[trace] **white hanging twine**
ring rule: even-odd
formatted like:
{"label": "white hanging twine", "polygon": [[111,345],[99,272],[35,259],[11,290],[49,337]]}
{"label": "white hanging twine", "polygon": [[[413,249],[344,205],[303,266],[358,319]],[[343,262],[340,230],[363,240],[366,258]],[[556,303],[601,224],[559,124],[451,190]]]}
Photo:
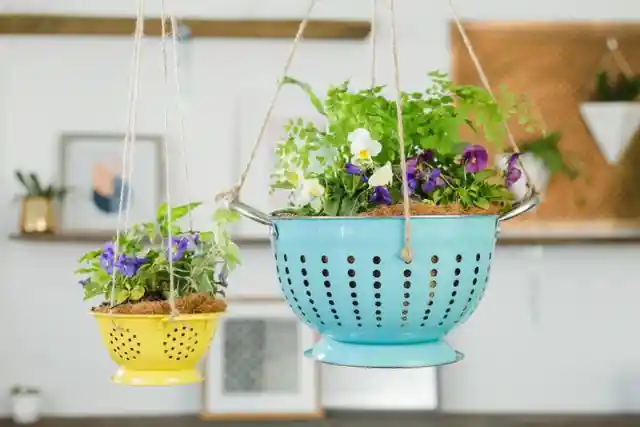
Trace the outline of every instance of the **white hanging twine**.
{"label": "white hanging twine", "polygon": [[[116,269],[115,264],[119,256],[119,249],[122,220],[125,197],[125,182],[130,189],[131,182],[132,170],[131,166],[135,141],[136,127],[137,100],[139,91],[140,53],[140,47],[143,36],[144,28],[144,0],[138,0],[136,23],[134,38],[133,55],[130,75],[128,103],[128,124],[123,146],[121,178],[121,189],[119,197],[119,203],[116,230],[116,236],[114,248],[114,256],[112,270],[112,283],[110,299],[110,314],[116,302],[115,282],[116,284]],[[129,202],[127,205],[125,223],[128,223]],[[129,200],[131,191],[129,189],[127,196],[127,201]]]}
{"label": "white hanging twine", "polygon": [[634,73],[629,63],[619,48],[619,44],[617,39],[613,37],[609,37],[606,41],[607,48],[611,54],[616,64],[622,73],[628,78],[634,78]]}
{"label": "white hanging twine", "polygon": [[[496,104],[497,100],[489,82],[489,81],[470,40],[453,6],[453,0],[449,0],[449,6],[457,28],[462,38],[464,44],[472,60],[484,88],[490,95]],[[535,194],[536,190],[533,185],[520,157],[518,156],[517,161],[525,177],[525,181],[529,194]],[[516,154],[520,154],[519,148],[507,122],[505,120],[503,124],[506,131],[508,141]]]}
{"label": "white hanging twine", "polygon": [[283,85],[284,79],[288,74],[289,70],[298,47],[316,4],[318,0],[311,0],[304,19],[300,23],[297,33],[291,46],[287,57],[281,77],[278,82],[265,116],[258,135],[253,144],[248,161],[236,185],[226,192],[221,193],[216,196],[216,200],[234,201],[238,199],[241,190],[245,183],[252,164],[257,154],[260,145]]}
{"label": "white hanging twine", "polygon": [[[131,186],[133,167],[133,157],[136,134],[136,128],[137,104],[140,80],[140,47],[144,32],[144,0],[138,0],[132,71],[130,83],[129,106],[129,123],[124,143],[122,164],[122,181],[114,252],[114,263],[118,257],[121,229],[121,222],[123,210],[125,214],[124,229],[127,230],[131,200]],[[166,183],[170,182],[170,167],[168,106],[169,102],[169,79],[166,43],[168,34],[167,29],[167,19],[164,0],[161,0],[161,38],[162,72],[166,98],[163,106],[164,118],[163,122],[164,128],[163,144],[164,148],[164,169]],[[178,107],[179,125],[179,138],[184,166],[185,191],[187,196],[187,202],[191,204],[188,164],[187,146],[184,129],[184,118],[179,81],[179,70],[177,50],[177,35],[178,27],[176,17],[170,17],[172,42],[174,82]],[[175,303],[175,283],[173,263],[173,240],[171,198],[169,186],[165,185],[165,193],[167,209],[168,235],[168,241],[163,243],[168,258],[170,290],[168,302],[171,310],[170,319],[180,314]],[[114,265],[112,276],[111,307],[110,314],[116,302],[115,287],[116,269]],[[193,219],[190,211],[188,215],[190,232],[193,232]],[[125,187],[127,183],[127,202],[125,207],[123,203],[124,199]]]}
{"label": "white hanging twine", "polygon": [[[395,0],[388,0],[388,8],[390,16],[392,43],[393,70],[396,92],[399,148],[402,174],[404,217],[405,218],[404,243],[400,256],[407,263],[411,263],[413,258],[411,247],[411,237],[410,220],[411,216],[406,167],[405,139],[403,122],[402,99],[402,92],[400,86],[399,60],[395,14]],[[228,191],[217,195],[216,200],[225,199],[229,201],[237,200],[258,150],[282,86],[283,80],[282,78],[278,83],[274,94],[264,119],[258,136],[254,142],[250,156],[237,184]],[[449,5],[456,24],[484,87],[491,96],[494,102],[497,101],[482,67],[470,41],[453,7],[453,1],[449,0]],[[316,0],[311,0],[309,8],[305,17],[301,23],[284,66],[283,79],[287,74],[298,45],[302,37],[316,2]],[[376,60],[377,4],[376,0],[372,0],[371,6],[372,16],[371,51],[371,76],[372,88],[376,82]],[[521,153],[508,125],[505,120],[504,125],[509,142],[516,154]],[[535,189],[519,157],[518,163],[525,177],[530,194],[535,194]]]}

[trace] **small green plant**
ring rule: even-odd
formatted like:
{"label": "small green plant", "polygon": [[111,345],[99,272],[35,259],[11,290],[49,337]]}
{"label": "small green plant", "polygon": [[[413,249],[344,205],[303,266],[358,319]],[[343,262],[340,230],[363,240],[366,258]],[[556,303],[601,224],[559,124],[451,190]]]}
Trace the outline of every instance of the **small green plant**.
{"label": "small green plant", "polygon": [[[99,296],[110,302],[114,290],[116,303],[167,300],[170,293],[170,274],[169,259],[172,263],[176,298],[196,293],[204,293],[214,296],[224,296],[227,276],[240,262],[238,247],[232,242],[225,228],[240,218],[237,214],[223,208],[215,212],[213,217],[215,228],[208,232],[183,231],[175,222],[187,215],[202,203],[192,203],[170,209],[171,223],[169,223],[169,209],[165,203],[158,209],[156,221],[136,225],[121,235],[118,241],[107,242],[103,248],[86,253],[78,262],[83,266],[74,272],[85,277],[80,282],[83,286],[85,300]],[[169,240],[169,229],[172,236]],[[154,245],[158,240],[160,244]]]}
{"label": "small green plant", "polygon": [[574,167],[567,164],[562,153],[559,149],[558,144],[561,138],[561,134],[557,132],[553,132],[546,135],[524,141],[520,145],[520,150],[522,154],[529,153],[538,158],[543,162],[551,175],[558,173],[562,173],[571,179],[577,178],[578,172]]}
{"label": "small green plant", "polygon": [[38,388],[20,385],[16,385],[11,388],[10,393],[12,396],[29,395],[35,395],[40,393],[40,390]]}
{"label": "small green plant", "polygon": [[628,76],[622,73],[618,73],[614,80],[607,72],[603,71],[597,74],[595,80],[595,88],[590,101],[597,102],[627,102],[636,100],[640,92],[640,76]]}
{"label": "small green plant", "polygon": [[[317,111],[326,118],[327,125],[324,131],[300,119],[291,121],[286,129],[289,136],[277,146],[277,166],[272,178],[271,191],[279,189],[293,190],[291,213],[304,216],[350,216],[373,210],[380,205],[401,204],[403,194],[396,101],[382,96],[383,86],[351,92],[348,82],[330,88],[325,99],[321,100],[308,84],[289,77],[283,82],[302,88]],[[509,209],[512,197],[509,187],[522,176],[514,155],[505,173],[488,167],[488,153],[483,145],[463,142],[461,132],[464,128],[501,148],[505,139],[504,122],[514,115],[529,132],[534,130],[529,118],[530,104],[521,98],[502,90],[497,101],[484,89],[469,85],[455,85],[443,74],[436,71],[429,74],[433,84],[423,92],[402,93],[404,136],[407,160],[406,167],[410,196],[413,201],[439,206],[457,204],[464,209],[473,207],[483,209],[494,208]]]}
{"label": "small green plant", "polygon": [[25,192],[25,197],[42,197],[50,200],[57,199],[61,200],[68,193],[68,189],[54,186],[53,184],[44,187],[36,173],[30,173],[26,175],[19,171],[15,171],[16,178],[24,188]]}

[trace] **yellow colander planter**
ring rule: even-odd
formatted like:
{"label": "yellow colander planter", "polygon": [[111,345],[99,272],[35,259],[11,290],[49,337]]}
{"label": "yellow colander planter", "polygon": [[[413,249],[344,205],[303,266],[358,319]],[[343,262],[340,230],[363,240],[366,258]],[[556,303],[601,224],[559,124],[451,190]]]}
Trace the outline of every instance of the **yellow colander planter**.
{"label": "yellow colander planter", "polygon": [[219,318],[224,313],[209,313],[180,315],[171,319],[166,315],[134,315],[91,312],[96,320],[105,345],[113,361],[119,365],[119,369],[112,378],[115,383],[136,386],[165,386],[191,384],[202,381],[202,376],[196,368],[197,363],[206,353],[216,330]]}

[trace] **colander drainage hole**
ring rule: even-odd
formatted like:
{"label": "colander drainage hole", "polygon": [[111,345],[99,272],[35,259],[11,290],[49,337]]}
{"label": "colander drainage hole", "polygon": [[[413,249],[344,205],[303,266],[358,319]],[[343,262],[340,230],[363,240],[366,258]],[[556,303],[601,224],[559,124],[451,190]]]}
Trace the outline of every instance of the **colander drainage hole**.
{"label": "colander drainage hole", "polygon": [[[338,321],[336,325],[341,326],[341,323],[339,322],[340,318],[335,308],[331,308],[331,313],[332,313],[335,320]],[[334,300],[332,299],[332,295],[333,296],[331,292],[327,292],[326,295],[327,296],[329,305],[333,307],[335,304]]]}
{"label": "colander drainage hole", "polygon": [[[382,310],[379,308],[382,306],[381,297],[381,293],[377,291],[381,289],[382,285],[380,281],[375,281],[373,286],[376,291],[374,294],[375,301],[374,304],[377,307],[375,313],[376,317],[375,318],[377,322],[376,326],[381,329],[382,325]],[[380,276],[376,276],[376,272],[380,271],[374,270],[373,274],[375,278]]]}
{"label": "colander drainage hole", "polygon": [[[311,291],[309,287],[309,282],[305,279],[304,283],[307,290],[305,291],[308,301],[311,306],[312,310],[317,318],[321,325],[325,325],[325,323],[318,311],[317,307],[315,307],[315,303],[314,296]],[[330,276],[328,270],[324,269],[322,271],[324,277]],[[328,279],[324,283],[327,288],[332,287]],[[326,256],[322,256],[323,263],[327,262]],[[306,269],[301,269],[304,271],[303,275],[306,275]],[[309,323],[313,323],[309,319],[305,317]],[[304,256],[301,256],[301,262],[302,260]]]}
{"label": "colander drainage hole", "polygon": [[429,315],[431,314],[431,310],[430,309],[426,309],[424,313],[424,315],[422,319],[424,322],[419,326],[423,327],[425,326],[425,322],[429,320]]}
{"label": "colander drainage hole", "polygon": [[[307,322],[311,323],[307,315],[300,304],[298,296],[292,286],[289,286],[289,292],[291,296],[291,300],[288,300],[292,306],[295,305],[302,316]],[[292,281],[290,277],[290,271],[288,266],[285,266],[285,272],[287,276],[286,278],[289,285],[292,285]],[[283,258],[284,262],[288,262],[288,255],[283,253]],[[308,281],[305,279],[303,283],[305,283],[305,286],[308,286]],[[302,261],[303,256],[301,256]],[[283,287],[284,290],[284,284]]]}
{"label": "colander drainage hole", "polygon": [[[405,292],[403,296],[404,297],[402,314],[401,319],[402,320],[401,327],[405,327],[406,325],[405,321],[406,322],[408,318],[409,309],[408,308],[410,304],[409,300],[410,296],[410,292]],[[405,269],[403,273],[404,277],[407,278],[411,277],[412,273],[410,269]]]}
{"label": "colander drainage hole", "polygon": [[[350,295],[352,299],[352,303],[354,302],[358,302],[357,285],[356,281],[350,281],[349,283],[349,287],[351,291]],[[360,312],[358,308],[354,308],[354,313],[356,316],[356,320],[359,321],[361,320]],[[357,323],[358,327],[362,327],[362,323]]]}

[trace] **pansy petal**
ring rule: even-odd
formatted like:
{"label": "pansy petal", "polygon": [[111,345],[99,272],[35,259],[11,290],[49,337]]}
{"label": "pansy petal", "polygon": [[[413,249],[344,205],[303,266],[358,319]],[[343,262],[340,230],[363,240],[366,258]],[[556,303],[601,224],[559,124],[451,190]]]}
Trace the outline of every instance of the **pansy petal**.
{"label": "pansy petal", "polygon": [[391,165],[389,162],[374,172],[369,179],[369,183],[371,187],[381,187],[389,185],[392,181],[393,178],[393,174],[392,170]]}
{"label": "pansy petal", "polygon": [[370,142],[369,140],[368,148],[369,154],[371,157],[375,157],[380,154],[382,150],[382,146],[378,141],[372,140]]}

